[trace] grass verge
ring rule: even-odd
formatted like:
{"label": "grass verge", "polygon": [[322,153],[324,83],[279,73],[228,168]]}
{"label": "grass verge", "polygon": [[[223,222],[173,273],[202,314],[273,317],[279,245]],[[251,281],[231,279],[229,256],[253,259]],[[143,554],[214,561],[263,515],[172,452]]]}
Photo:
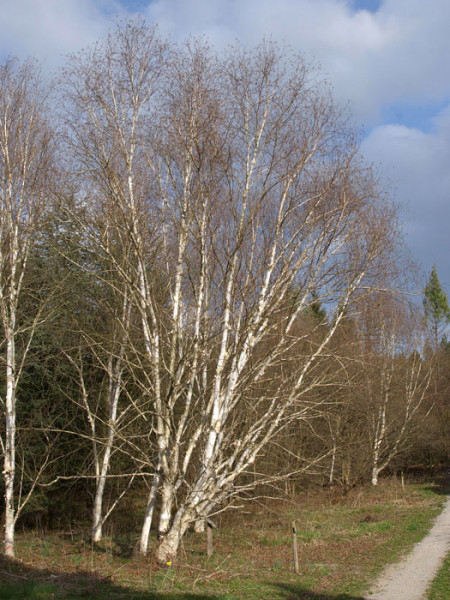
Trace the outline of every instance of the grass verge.
{"label": "grass verge", "polygon": [[428,600],[450,600],[450,552],[446,558],[442,566],[430,587],[427,597]]}
{"label": "grass verge", "polygon": [[[131,555],[138,534],[115,534],[105,540],[102,549],[91,547],[83,531],[55,532],[43,536],[30,532],[17,536],[17,551],[20,561],[1,561],[0,566],[0,599],[11,600],[26,598],[37,600],[88,598],[94,600],[127,598],[135,600],[313,600],[359,600],[362,593],[387,563],[396,561],[402,553],[425,535],[443,504],[444,497],[436,486],[426,484],[401,486],[399,482],[385,481],[376,488],[361,488],[353,490],[345,496],[332,490],[301,494],[281,502],[252,503],[248,511],[223,515],[219,520],[219,530],[214,533],[214,552],[211,558],[206,557],[206,541],[203,536],[192,533],[186,536],[178,560],[166,568],[158,568],[151,560]],[[293,570],[291,521],[296,519],[300,573],[296,575]],[[434,595],[429,600],[443,600],[444,596]]]}

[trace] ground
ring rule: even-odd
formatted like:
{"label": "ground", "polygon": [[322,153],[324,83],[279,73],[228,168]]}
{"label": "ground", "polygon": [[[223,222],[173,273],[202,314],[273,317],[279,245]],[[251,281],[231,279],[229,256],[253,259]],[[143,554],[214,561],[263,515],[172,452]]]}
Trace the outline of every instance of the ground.
{"label": "ground", "polygon": [[[190,533],[184,541],[180,555],[174,563],[161,569],[149,558],[136,557],[133,553],[139,532],[121,528],[119,514],[109,527],[108,535],[100,549],[88,541],[87,530],[78,524],[64,530],[18,532],[17,561],[2,560],[0,566],[0,599],[24,599],[41,600],[86,598],[100,600],[125,598],[141,600],[362,600],[365,591],[387,563],[396,562],[405,550],[424,537],[444,503],[446,490],[439,481],[403,484],[395,478],[383,481],[377,488],[361,487],[347,492],[337,489],[306,490],[277,501],[255,501],[236,511],[216,517],[219,527],[214,533],[214,553],[209,560],[206,555],[206,536]],[[300,572],[296,575],[293,568],[291,523],[294,518],[297,524]]]}
{"label": "ground", "polygon": [[[444,509],[437,519],[429,534],[420,542],[398,563],[389,566],[375,584],[367,598],[374,600],[420,600],[425,597],[426,592],[450,550],[450,496]],[[447,596],[450,598],[450,588]]]}

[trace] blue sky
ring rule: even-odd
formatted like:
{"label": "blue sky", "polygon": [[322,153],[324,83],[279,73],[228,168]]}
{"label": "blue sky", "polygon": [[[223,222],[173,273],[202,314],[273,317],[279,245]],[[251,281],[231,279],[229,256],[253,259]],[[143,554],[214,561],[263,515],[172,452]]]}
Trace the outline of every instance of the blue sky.
{"label": "blue sky", "polygon": [[382,0],[353,0],[351,3],[355,10],[359,10],[363,9],[372,12],[376,12],[380,7],[382,3]]}
{"label": "blue sky", "polygon": [[51,72],[63,62],[63,56],[91,43],[108,31],[113,17],[141,13],[149,23],[157,22],[162,32],[179,41],[189,35],[205,35],[219,48],[237,39],[247,44],[257,44],[263,35],[285,42],[321,67],[321,75],[331,83],[336,99],[343,104],[348,104],[356,126],[363,132],[362,151],[385,179],[394,198],[404,207],[406,240],[426,277],[434,262],[444,286],[450,293],[450,238],[448,230],[450,222],[450,70],[448,66],[450,55],[450,0],[282,0],[0,0],[0,57],[12,54],[22,57],[33,55],[43,62],[45,70]]}

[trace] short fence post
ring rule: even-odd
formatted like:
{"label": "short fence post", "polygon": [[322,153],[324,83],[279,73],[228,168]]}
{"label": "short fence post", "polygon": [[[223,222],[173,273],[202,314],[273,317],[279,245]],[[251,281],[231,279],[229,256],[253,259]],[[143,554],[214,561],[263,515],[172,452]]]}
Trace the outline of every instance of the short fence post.
{"label": "short fence post", "polygon": [[292,522],[292,536],[293,550],[294,566],[294,570],[297,575],[299,572],[298,551],[297,537],[296,522],[294,519]]}
{"label": "short fence post", "polygon": [[213,551],[213,529],[217,528],[217,526],[212,520],[208,518],[206,520],[207,540],[207,556],[208,558],[212,555]]}

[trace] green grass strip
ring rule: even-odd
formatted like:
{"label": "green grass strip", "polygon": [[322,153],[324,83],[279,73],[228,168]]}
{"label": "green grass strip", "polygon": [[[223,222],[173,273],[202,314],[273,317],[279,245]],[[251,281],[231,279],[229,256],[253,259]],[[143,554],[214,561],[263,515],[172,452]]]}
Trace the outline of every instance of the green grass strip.
{"label": "green grass strip", "polygon": [[450,600],[450,552],[446,558],[442,566],[430,587],[427,597],[428,600]]}

